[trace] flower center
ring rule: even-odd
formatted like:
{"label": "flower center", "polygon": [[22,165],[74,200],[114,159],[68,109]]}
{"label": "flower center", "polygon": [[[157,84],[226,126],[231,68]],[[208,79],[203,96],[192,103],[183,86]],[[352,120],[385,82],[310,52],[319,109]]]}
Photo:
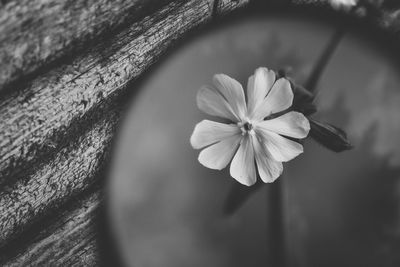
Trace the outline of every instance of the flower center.
{"label": "flower center", "polygon": [[251,131],[253,127],[251,123],[247,122],[245,122],[243,126],[244,130],[248,132],[249,131]]}
{"label": "flower center", "polygon": [[240,129],[241,130],[243,135],[250,133],[251,133],[255,130],[253,128],[253,124],[251,122],[247,121],[245,122],[240,122],[237,124]]}

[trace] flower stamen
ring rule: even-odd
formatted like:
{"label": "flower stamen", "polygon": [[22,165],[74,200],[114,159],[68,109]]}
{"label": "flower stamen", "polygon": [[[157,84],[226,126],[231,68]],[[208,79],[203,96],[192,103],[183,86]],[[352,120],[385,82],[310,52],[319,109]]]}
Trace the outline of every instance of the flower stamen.
{"label": "flower stamen", "polygon": [[247,122],[246,123],[245,122],[243,126],[245,130],[246,131],[251,131],[253,127],[251,123]]}
{"label": "flower stamen", "polygon": [[240,122],[237,124],[241,131],[242,131],[242,135],[244,135],[252,132],[253,130],[253,124],[250,122],[246,121],[244,122]]}

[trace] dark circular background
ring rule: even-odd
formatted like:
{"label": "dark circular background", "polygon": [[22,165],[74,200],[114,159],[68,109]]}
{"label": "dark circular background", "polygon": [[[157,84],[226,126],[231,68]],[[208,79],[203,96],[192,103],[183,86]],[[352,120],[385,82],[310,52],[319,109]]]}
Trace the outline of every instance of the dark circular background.
{"label": "dark circular background", "polygon": [[[256,67],[263,66],[276,70],[284,67],[291,70],[290,75],[300,83],[304,82],[336,27],[336,23],[318,17],[286,15],[278,11],[275,15],[247,17],[203,34],[182,46],[155,68],[142,84],[139,92],[133,100],[118,134],[109,179],[109,214],[119,250],[125,262],[130,266],[264,266],[268,263],[268,249],[275,244],[267,235],[268,219],[273,215],[267,211],[264,191],[260,190],[233,216],[227,217],[222,214],[222,206],[233,180],[227,171],[214,171],[205,168],[197,162],[198,151],[191,149],[189,138],[196,122],[209,117],[199,111],[195,102],[195,95],[201,85],[210,83],[213,73],[226,73],[244,85]],[[288,263],[295,266],[396,266],[399,260],[396,254],[399,248],[400,222],[399,202],[400,194],[400,99],[398,66],[383,47],[361,29],[351,29],[345,36],[331,60],[318,85],[317,105],[319,109],[318,118],[335,124],[346,130],[356,149],[339,154],[329,151],[309,140],[305,143],[305,153],[284,166],[283,180],[285,191],[284,213]]]}

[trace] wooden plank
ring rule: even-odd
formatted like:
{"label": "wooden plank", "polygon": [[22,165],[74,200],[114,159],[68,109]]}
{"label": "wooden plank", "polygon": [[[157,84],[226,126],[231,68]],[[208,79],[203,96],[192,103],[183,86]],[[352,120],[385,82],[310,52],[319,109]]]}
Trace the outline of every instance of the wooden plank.
{"label": "wooden plank", "polygon": [[[0,261],[12,266],[20,266],[29,263],[40,265],[80,265],[84,264],[97,265],[98,258],[94,232],[92,224],[96,208],[101,198],[95,197],[87,202],[80,202],[74,209],[65,211],[65,205],[91,188],[98,181],[119,116],[119,100],[126,93],[128,88],[134,88],[130,82],[135,80],[169,48],[176,40],[195,27],[209,22],[214,15],[224,14],[247,3],[248,1],[194,1],[174,1],[140,21],[129,25],[125,29],[94,47],[85,54],[79,55],[69,63],[61,65],[47,72],[43,72],[28,85],[21,84],[12,89],[10,94],[0,101],[0,121],[4,122],[0,130],[0,183],[3,187],[0,191],[0,252],[1,256]],[[28,229],[45,221],[54,215],[54,210],[59,210],[65,217],[30,240],[24,249],[10,259],[10,245],[17,240],[25,240]]]}
{"label": "wooden plank", "polygon": [[[90,53],[78,57],[70,64],[65,64],[39,76],[27,86],[19,88],[0,101],[0,121],[4,122],[0,130],[0,181],[1,185],[0,194],[0,251],[2,251],[0,261],[5,262],[10,258],[10,246],[17,240],[23,240],[31,228],[47,220],[57,210],[63,211],[64,206],[69,201],[92,187],[102,169],[115,128],[118,122],[120,100],[127,91],[127,84],[138,77],[142,73],[179,38],[192,29],[207,22],[217,14],[224,14],[248,2],[246,1],[222,1],[214,5],[208,1],[193,0],[191,1],[171,3],[144,19],[139,23],[134,23],[108,41],[94,47]],[[54,230],[43,230],[53,237],[44,241],[37,240],[12,260],[17,264],[32,261],[65,263],[75,255],[64,255],[72,248],[64,249],[55,257],[56,245],[53,252],[47,251],[49,240],[69,239]],[[82,258],[92,254],[94,247],[90,238],[84,238],[85,245],[79,245],[80,248],[88,246]],[[69,243],[73,243],[76,238],[71,236]],[[85,237],[85,231],[93,231],[89,228],[81,233]],[[97,200],[90,205],[98,205]]]}
{"label": "wooden plank", "polygon": [[118,121],[118,113],[110,109],[110,114],[102,120],[101,120],[91,129],[76,140],[71,140],[70,144],[58,152],[55,157],[39,168],[31,175],[20,181],[13,186],[4,191],[0,192],[0,214],[2,214],[0,221],[0,247],[19,236],[25,229],[45,216],[50,211],[59,208],[69,199],[75,196],[89,187],[95,182],[95,178],[101,169],[113,134],[115,126]]}
{"label": "wooden plank", "polygon": [[[85,120],[90,121],[90,114],[100,114],[108,112],[100,109],[99,105],[107,99],[120,94],[125,90],[128,82],[134,80],[150,66],[178,38],[184,33],[191,29],[210,20],[212,15],[212,10],[208,1],[196,1],[192,0],[184,3],[171,3],[152,15],[144,18],[140,23],[135,23],[106,42],[93,47],[90,53],[77,58],[70,64],[61,66],[35,79],[28,86],[16,89],[15,93],[0,101],[0,120],[3,124],[0,130],[0,184],[11,183],[26,175],[26,170],[32,168],[37,164],[37,160],[47,156],[61,144],[68,142],[68,136],[79,135],[80,127],[75,127],[74,122]],[[230,2],[225,5],[221,2],[220,10],[224,11],[239,6],[243,2]]]}
{"label": "wooden plank", "polygon": [[22,252],[19,243],[15,244],[17,252],[8,261],[0,261],[3,266],[57,266],[61,264],[72,266],[99,266],[99,245],[96,239],[96,231],[99,227],[98,224],[100,212],[101,193],[98,191],[90,195],[73,203],[72,209],[61,212],[61,216],[55,216],[47,226],[46,231],[43,231],[34,236],[29,240],[24,239],[28,244]]}
{"label": "wooden plank", "polygon": [[[36,74],[47,70],[59,62],[65,62],[72,56],[83,52],[94,43],[101,41],[104,37],[121,28],[136,21],[140,21],[146,15],[151,14],[160,7],[172,1],[172,0],[84,0],[71,1],[25,0],[18,1],[14,0],[5,2],[0,9],[0,91],[5,89],[16,90],[12,83],[19,79],[28,80]],[[228,6],[229,1],[225,1],[224,7]]]}
{"label": "wooden plank", "polygon": [[7,84],[35,72],[58,59],[67,60],[65,56],[71,56],[83,50],[92,43],[129,23],[141,20],[145,14],[149,14],[171,0],[88,0],[69,1],[65,0],[58,1],[38,0],[22,0],[20,1],[9,1],[0,8],[0,90]]}

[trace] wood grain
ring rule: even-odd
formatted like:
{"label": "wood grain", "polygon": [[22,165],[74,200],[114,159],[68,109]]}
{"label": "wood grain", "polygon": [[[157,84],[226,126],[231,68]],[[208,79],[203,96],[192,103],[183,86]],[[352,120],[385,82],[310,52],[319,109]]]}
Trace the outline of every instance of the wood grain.
{"label": "wood grain", "polygon": [[[92,46],[88,52],[77,56],[70,62],[64,62],[39,75],[28,83],[21,83],[0,99],[0,120],[2,124],[0,131],[0,211],[2,215],[0,219],[0,261],[7,265],[16,266],[29,262],[39,265],[54,263],[68,264],[81,251],[83,260],[96,254],[91,235],[92,228],[80,228],[81,240],[74,231],[58,229],[44,230],[47,236],[36,240],[16,256],[12,252],[14,247],[29,234],[31,230],[50,218],[54,218],[58,212],[63,213],[66,203],[93,187],[104,167],[110,146],[121,111],[121,100],[127,92],[127,88],[134,89],[134,81],[180,38],[193,29],[208,22],[217,14],[224,14],[247,3],[247,1],[220,1],[215,6],[212,2],[196,0],[171,2],[138,22],[133,23],[97,45]],[[71,212],[71,216],[76,217],[89,218],[88,211],[79,207]],[[89,205],[98,206],[98,199]],[[49,250],[50,243],[53,248]]]}
{"label": "wood grain", "polygon": [[100,38],[104,39],[111,32],[126,24],[141,20],[145,16],[169,1],[165,0],[119,0],[115,1],[107,0],[81,0],[75,1],[65,0],[59,1],[37,0],[23,0],[19,1],[8,1],[0,10],[0,89],[11,82],[33,73],[41,68],[58,59],[76,54],[89,47]]}
{"label": "wood grain", "polygon": [[[94,228],[98,208],[102,200],[100,189],[94,189],[101,179],[110,148],[127,95],[136,89],[136,80],[179,40],[198,27],[207,24],[216,16],[221,16],[246,5],[250,1],[209,0],[174,1],[160,0],[77,1],[11,0],[0,6],[0,212],[0,264],[8,266],[45,265],[97,266],[99,262],[98,235]],[[387,11],[385,16],[391,18],[381,23],[385,28],[398,29],[397,13]]]}
{"label": "wood grain", "polygon": [[16,253],[6,262],[2,263],[7,266],[55,266],[61,263],[70,266],[99,266],[99,245],[96,239],[96,232],[98,225],[101,196],[100,192],[95,192],[86,197],[75,202],[69,210],[66,210],[59,216],[52,218],[52,222],[48,226],[47,231],[43,231],[35,236],[28,242],[28,246],[22,251],[16,248]]}
{"label": "wood grain", "polygon": [[50,210],[58,208],[69,199],[90,186],[95,182],[95,178],[101,168],[116,125],[118,121],[118,113],[110,109],[111,113],[96,124],[88,132],[83,134],[76,140],[71,140],[70,144],[58,152],[50,161],[36,169],[34,173],[10,187],[0,193],[0,226],[2,230],[0,234],[0,247],[10,240],[15,238],[26,228],[33,223],[37,221]]}
{"label": "wood grain", "polygon": [[[146,17],[139,23],[135,23],[109,40],[92,48],[91,52],[75,59],[72,63],[58,67],[32,81],[27,87],[21,88],[0,102],[0,120],[2,124],[0,131],[0,151],[2,156],[0,160],[0,185],[6,182],[13,182],[23,176],[26,169],[36,164],[36,160],[46,156],[60,144],[67,142],[70,135],[74,135],[76,130],[73,126],[74,121],[82,121],[86,114],[103,112],[99,110],[94,110],[104,100],[122,92],[126,88],[126,84],[136,78],[148,68],[182,34],[195,27],[210,20],[212,12],[208,1],[189,1],[184,4],[180,3],[172,3],[150,16]],[[222,12],[237,5],[228,4],[221,7]]]}

